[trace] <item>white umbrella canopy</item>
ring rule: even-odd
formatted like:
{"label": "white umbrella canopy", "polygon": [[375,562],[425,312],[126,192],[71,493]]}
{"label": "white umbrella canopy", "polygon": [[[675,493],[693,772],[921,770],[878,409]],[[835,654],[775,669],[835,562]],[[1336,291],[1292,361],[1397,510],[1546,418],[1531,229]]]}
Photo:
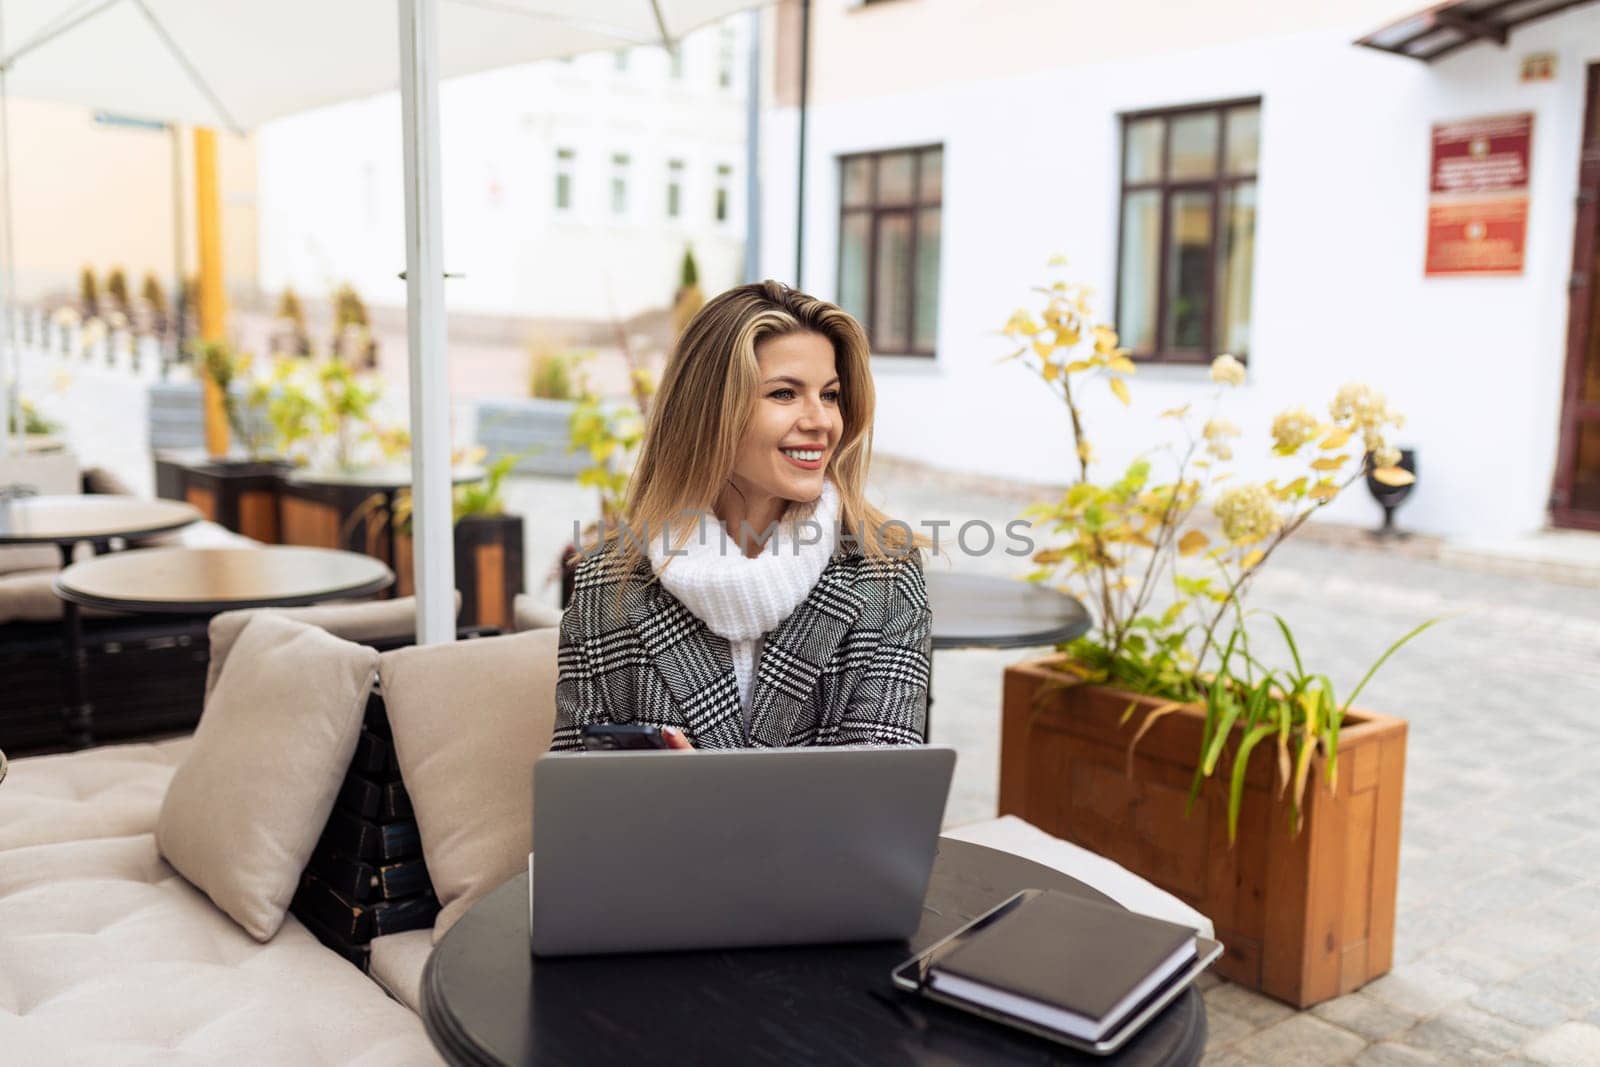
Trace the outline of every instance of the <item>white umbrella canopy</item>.
{"label": "white umbrella canopy", "polygon": [[[10,95],[84,105],[130,115],[247,131],[273,118],[348,99],[393,90],[401,83],[396,0],[0,0],[0,63]],[[436,43],[440,78],[538,60],[636,44],[673,43],[695,28],[756,4],[742,0],[439,0]]]}
{"label": "white umbrella canopy", "polygon": [[[431,644],[454,639],[454,590],[439,168],[438,79],[527,62],[637,44],[673,44],[692,29],[768,0],[0,0],[0,95],[65,102],[158,120],[228,128],[241,133],[277,116],[401,88],[406,186],[406,255],[418,641]],[[0,411],[15,407],[0,363]],[[9,306],[10,278],[0,279],[0,306]],[[0,418],[0,456],[6,453],[4,418]]]}

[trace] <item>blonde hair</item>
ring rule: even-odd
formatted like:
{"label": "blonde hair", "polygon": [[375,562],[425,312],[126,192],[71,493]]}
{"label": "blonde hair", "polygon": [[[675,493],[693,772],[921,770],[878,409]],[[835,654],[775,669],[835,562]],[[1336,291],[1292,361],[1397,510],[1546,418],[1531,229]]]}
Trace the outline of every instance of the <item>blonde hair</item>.
{"label": "blonde hair", "polygon": [[[709,512],[734,469],[738,449],[752,417],[760,382],[757,346],[768,338],[812,332],[830,341],[835,354],[843,429],[826,471],[840,494],[839,532],[853,537],[862,556],[881,558],[929,547],[932,541],[871,505],[863,496],[871,461],[875,399],[868,338],[858,321],[837,306],[770,280],[731,288],[712,299],[690,320],[670,355],[650,411],[637,462],[628,486],[620,522],[603,531],[603,549],[616,551],[624,565],[624,584],[646,554],[641,539],[660,536],[663,529],[689,512]],[[681,545],[690,530],[675,539]]]}

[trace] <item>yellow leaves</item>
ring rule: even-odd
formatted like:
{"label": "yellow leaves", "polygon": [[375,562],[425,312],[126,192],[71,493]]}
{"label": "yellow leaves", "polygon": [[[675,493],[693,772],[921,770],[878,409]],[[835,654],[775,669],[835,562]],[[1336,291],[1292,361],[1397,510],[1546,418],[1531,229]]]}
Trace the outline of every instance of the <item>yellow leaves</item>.
{"label": "yellow leaves", "polygon": [[1338,428],[1331,433],[1320,442],[1319,448],[1325,451],[1335,450],[1344,447],[1349,441],[1352,435],[1349,429]]}
{"label": "yellow leaves", "polygon": [[1160,418],[1181,418],[1187,414],[1191,408],[1192,404],[1184,404],[1184,405],[1164,411],[1160,414]]}
{"label": "yellow leaves", "polygon": [[1181,556],[1187,557],[1196,554],[1210,544],[1209,537],[1203,532],[1197,529],[1191,529],[1182,536],[1178,543],[1178,549]]}
{"label": "yellow leaves", "polygon": [[1125,374],[1133,374],[1137,372],[1137,366],[1128,356],[1118,355],[1110,359],[1108,363],[1109,368],[1114,371]]}
{"label": "yellow leaves", "polygon": [[1068,374],[1075,373],[1090,369],[1093,365],[1092,361],[1086,360],[1075,360],[1070,362],[1066,365],[1065,369]]}
{"label": "yellow leaves", "polygon": [[1045,381],[1052,381],[1061,376],[1062,371],[1062,367],[1058,364],[1046,362],[1042,367],[1040,372]]}
{"label": "yellow leaves", "polygon": [[1386,486],[1400,487],[1412,484],[1415,480],[1415,476],[1410,472],[1396,466],[1380,467],[1371,472],[1373,479]]}
{"label": "yellow leaves", "polygon": [[1265,552],[1260,549],[1254,549],[1243,557],[1240,563],[1241,572],[1248,572],[1260,563],[1265,557]]}
{"label": "yellow leaves", "polygon": [[1081,331],[1075,323],[1063,323],[1057,327],[1057,343],[1064,347],[1074,347],[1081,341]]}
{"label": "yellow leaves", "polygon": [[1054,347],[1050,340],[1040,338],[1036,338],[1032,343],[1032,347],[1035,353],[1042,360],[1048,362]]}
{"label": "yellow leaves", "polygon": [[1002,332],[1009,334],[1018,334],[1030,336],[1038,332],[1041,328],[1028,311],[1020,308],[1011,315]]}
{"label": "yellow leaves", "polygon": [[1056,253],[1051,256],[1047,262],[1047,267],[1064,267],[1068,265],[1068,259],[1063,253]]}
{"label": "yellow leaves", "polygon": [[1307,495],[1316,501],[1324,503],[1333,499],[1338,495],[1339,490],[1337,486],[1330,481],[1322,480],[1317,483],[1307,491]]}
{"label": "yellow leaves", "polygon": [[1306,491],[1308,480],[1302,475],[1286,485],[1276,489],[1274,494],[1281,500],[1289,500],[1304,494]]}
{"label": "yellow leaves", "polygon": [[1110,380],[1110,388],[1114,395],[1125,405],[1131,405],[1131,396],[1125,381],[1121,378],[1113,377]]}
{"label": "yellow leaves", "polygon": [[1327,457],[1321,458],[1311,463],[1311,468],[1316,471],[1329,472],[1339,470],[1349,456],[1341,455],[1334,457]]}
{"label": "yellow leaves", "polygon": [[1118,335],[1115,329],[1104,325],[1096,325],[1094,329],[1094,346],[1097,352],[1108,355],[1114,353],[1117,348]]}
{"label": "yellow leaves", "polygon": [[1090,442],[1086,439],[1080,438],[1077,443],[1077,447],[1076,451],[1080,461],[1086,464],[1093,461],[1093,451]]}

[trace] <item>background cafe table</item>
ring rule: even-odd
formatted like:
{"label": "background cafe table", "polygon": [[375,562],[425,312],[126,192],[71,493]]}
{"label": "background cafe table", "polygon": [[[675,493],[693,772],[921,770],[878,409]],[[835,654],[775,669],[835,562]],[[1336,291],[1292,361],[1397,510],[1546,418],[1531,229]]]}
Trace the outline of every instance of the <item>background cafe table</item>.
{"label": "background cafe table", "polygon": [[[392,566],[398,558],[398,531],[394,516],[396,496],[401,489],[409,489],[412,483],[412,470],[407,466],[387,466],[328,471],[294,470],[284,477],[290,485],[336,489],[365,489],[381,497],[383,515],[388,531],[388,563]],[[482,480],[487,473],[480,467],[456,467],[451,472],[452,485],[459,485]]]}
{"label": "background cafe table", "polygon": [[64,567],[70,565],[76,544],[89,541],[98,549],[105,549],[113,539],[132,541],[176,530],[201,520],[202,514],[189,504],[165,500],[150,500],[129,496],[90,494],[83,495],[0,497],[0,545],[54,545],[60,550]]}
{"label": "background cafe table", "polygon": [[1096,1058],[893,989],[890,970],[1024,887],[1051,888],[1095,899],[1107,899],[1083,883],[1026,859],[970,843],[941,839],[920,927],[909,942],[540,959],[529,953],[529,877],[521,873],[480,901],[441,939],[427,962],[422,979],[422,1015],[431,1040],[451,1064],[486,1065],[810,1062],[869,1065],[1098,1063],[1116,1066],[1199,1063],[1207,1034],[1204,1002],[1192,986],[1113,1057]]}
{"label": "background cafe table", "polygon": [[92,743],[93,711],[84,696],[84,663],[79,608],[84,606],[118,611],[203,615],[248,608],[298,606],[336,599],[356,599],[371,596],[393,584],[394,573],[382,562],[361,554],[329,549],[288,546],[265,546],[242,548],[159,548],[134,550],[103,556],[67,567],[56,578],[54,590],[63,601],[69,662],[66,725],[69,741],[80,746]]}
{"label": "background cafe table", "polygon": [[[1077,638],[1089,630],[1092,620],[1079,600],[1052,587],[1014,578],[948,572],[936,563],[925,570],[925,585],[932,610],[933,650],[984,648],[1001,649],[1054,645]],[[930,683],[925,736],[931,737],[932,691],[930,663]]]}

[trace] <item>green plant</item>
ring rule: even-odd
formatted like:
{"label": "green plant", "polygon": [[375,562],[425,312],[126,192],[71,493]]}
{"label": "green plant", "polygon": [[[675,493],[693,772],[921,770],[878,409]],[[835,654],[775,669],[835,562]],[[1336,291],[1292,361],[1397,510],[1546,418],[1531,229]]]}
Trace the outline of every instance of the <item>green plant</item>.
{"label": "green plant", "polygon": [[679,284],[674,296],[672,314],[674,337],[680,336],[688,323],[705,304],[704,293],[700,290],[698,268],[691,248],[686,248],[680,268]]}
{"label": "green plant", "polygon": [[347,470],[355,466],[355,449],[360,441],[373,435],[372,411],[382,392],[376,383],[364,384],[345,362],[335,359],[324,361],[316,373],[322,395],[322,431],[330,435],[334,444],[334,461],[338,469]]}
{"label": "green plant", "polygon": [[[32,435],[44,435],[57,433],[62,429],[61,425],[47,418],[41,413],[33,402],[26,398],[22,398],[17,402],[21,412],[24,433]],[[16,433],[16,418],[14,413],[8,411],[6,420],[8,433]]]}
{"label": "green plant", "polygon": [[582,377],[581,394],[569,420],[569,452],[586,451],[591,462],[577,474],[579,485],[596,487],[601,494],[602,518],[606,523],[614,522],[620,514],[632,465],[632,457],[643,437],[646,418],[655,389],[654,377],[643,367],[635,367],[630,373],[633,402],[608,403],[594,390],[586,375]]}
{"label": "green plant", "polygon": [[113,304],[114,309],[126,313],[129,308],[129,294],[126,276],[121,267],[114,267],[108,276],[106,286],[106,292]]}
{"label": "green plant", "polygon": [[80,287],[80,300],[84,316],[91,316],[95,314],[98,308],[99,298],[98,286],[96,276],[92,268],[87,265],[81,268],[79,281]]}
{"label": "green plant", "polygon": [[286,287],[281,295],[277,310],[277,317],[292,323],[297,332],[303,333],[305,329],[304,313],[299,298],[292,287]]}
{"label": "green plant", "polygon": [[570,352],[546,342],[537,342],[530,347],[529,393],[530,397],[557,400],[569,400],[574,398],[576,391],[574,373],[578,364],[591,356],[591,352]]}
{"label": "green plant", "polygon": [[255,357],[247,353],[236,353],[230,344],[224,341],[197,340],[191,343],[190,350],[202,373],[218,385],[227,422],[234,439],[242,444],[250,458],[260,458],[269,444],[262,418],[249,416],[264,412],[269,413],[275,381],[271,378],[251,375]]}
{"label": "green plant", "polygon": [[141,296],[152,312],[159,319],[165,318],[169,311],[166,294],[163,286],[157,275],[152,271],[147,271],[143,278],[141,286]]}
{"label": "green plant", "polygon": [[[1218,386],[1203,422],[1188,404],[1161,413],[1176,426],[1175,440],[1139,457],[1111,480],[1093,477],[1094,449],[1085,426],[1084,391],[1100,383],[1123,405],[1132,403],[1127,379],[1138,370],[1111,325],[1094,323],[1087,288],[1061,280],[1036,290],[1045,300],[1040,318],[1019,309],[1003,329],[1022,346],[1001,361],[1020,358],[1065,405],[1076,463],[1073,480],[1060,499],[1034,505],[1023,512],[1056,538],[1036,551],[1030,581],[1052,583],[1093,603],[1098,617],[1092,632],[1064,646],[1063,684],[1088,682],[1114,685],[1167,702],[1147,714],[1129,749],[1164,715],[1188,704],[1205,704],[1206,731],[1193,789],[1216,772],[1226,746],[1237,739],[1230,789],[1230,839],[1235,829],[1249,751],[1273,735],[1279,750],[1280,791],[1293,785],[1292,811],[1297,824],[1312,753],[1324,752],[1333,785],[1340,722],[1367,679],[1341,705],[1325,675],[1305,672],[1286,622],[1278,625],[1294,664],[1293,670],[1270,668],[1251,654],[1243,600],[1253,579],[1279,546],[1370,468],[1378,480],[1401,485],[1410,479],[1387,435],[1403,421],[1371,387],[1354,382],[1340,389],[1321,420],[1303,407],[1284,411],[1272,422],[1272,454],[1295,465],[1287,477],[1222,487],[1240,430],[1216,413],[1225,389],[1244,383],[1246,368],[1229,354],[1214,359],[1210,377]],[[1217,541],[1195,520],[1196,509],[1208,499],[1221,531]],[[1431,620],[1395,642],[1372,669],[1431,624]],[[1156,480],[1158,461],[1171,480]]]}

